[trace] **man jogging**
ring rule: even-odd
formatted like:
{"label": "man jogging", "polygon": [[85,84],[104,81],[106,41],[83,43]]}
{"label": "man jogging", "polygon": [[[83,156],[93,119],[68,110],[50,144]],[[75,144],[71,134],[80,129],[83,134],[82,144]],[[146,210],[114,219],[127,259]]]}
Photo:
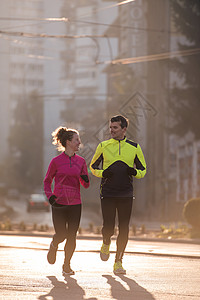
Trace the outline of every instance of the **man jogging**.
{"label": "man jogging", "polygon": [[90,166],[91,172],[97,177],[102,178],[100,187],[101,205],[103,221],[102,233],[103,239],[103,243],[100,252],[100,256],[103,261],[107,261],[110,254],[109,250],[111,241],[111,236],[114,234],[116,211],[118,215],[118,227],[119,231],[116,244],[117,248],[113,270],[115,274],[126,274],[126,270],[122,266],[122,259],[128,241],[129,225],[131,215],[133,198],[133,177],[140,179],[144,177],[146,173],[146,164],[140,145],[126,138],[125,134],[128,126],[128,121],[124,116],[119,115],[111,118],[110,123],[110,127],[111,139],[104,141],[99,144],[93,157]]}

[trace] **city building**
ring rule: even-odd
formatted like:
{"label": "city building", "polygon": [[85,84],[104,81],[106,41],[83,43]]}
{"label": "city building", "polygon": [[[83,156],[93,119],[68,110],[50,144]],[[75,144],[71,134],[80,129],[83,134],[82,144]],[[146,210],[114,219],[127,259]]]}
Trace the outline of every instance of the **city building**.
{"label": "city building", "polygon": [[[35,97],[33,102],[38,103],[38,108],[42,114],[39,121],[40,125],[38,136],[39,140],[37,150],[39,149],[38,156],[40,163],[40,167],[43,173],[50,159],[56,152],[52,149],[51,140],[51,133],[61,122],[62,101],[60,99],[60,92],[61,86],[60,81],[62,65],[61,56],[63,41],[56,36],[64,34],[62,30],[63,23],[58,21],[60,14],[62,1],[44,1],[38,0],[32,1],[16,0],[18,1],[10,0],[0,2],[0,24],[1,28],[0,43],[1,50],[0,57],[0,86],[1,90],[0,115],[2,122],[0,129],[0,133],[2,144],[0,151],[0,164],[5,163],[9,156],[19,158],[21,154],[16,148],[11,149],[10,144],[10,135],[17,122],[20,122],[22,127],[33,126],[39,126],[36,120],[32,120],[31,113],[27,109],[31,101],[31,97]],[[42,173],[38,170],[38,176]]]}
{"label": "city building", "polygon": [[7,34],[0,34],[0,49],[1,47],[0,60],[1,67],[0,70],[0,88],[1,92],[0,111],[1,124],[0,131],[1,141],[3,141],[0,150],[0,160],[3,162],[9,150],[8,139],[10,126],[14,121],[13,113],[19,101],[26,99],[30,93],[36,90],[39,93],[43,92],[44,82],[44,64],[43,60],[38,58],[43,57],[43,43],[36,39],[27,39],[14,34],[14,32],[30,32],[35,33],[41,30],[41,25],[36,22],[27,21],[27,19],[41,18],[43,14],[43,10],[42,1],[18,1],[11,0],[7,1],[1,1],[0,6],[0,21],[1,31],[9,33]]}
{"label": "city building", "polygon": [[112,38],[108,40],[104,33],[105,29],[114,19],[118,9],[112,9],[112,16],[106,4],[102,0],[94,1],[89,1],[77,0],[72,2],[63,1],[62,12],[61,16],[69,20],[65,24],[65,30],[67,37],[65,41],[65,47],[61,55],[63,66],[61,76],[61,91],[64,108],[62,116],[67,126],[71,127],[75,126],[80,131],[83,144],[85,145],[88,150],[86,159],[88,164],[99,141],[97,136],[101,126],[106,122],[108,117],[107,112],[107,92],[106,75],[103,71],[105,66],[102,62],[110,60],[110,47],[112,47],[114,53],[116,53],[115,47],[113,46],[115,42]]}

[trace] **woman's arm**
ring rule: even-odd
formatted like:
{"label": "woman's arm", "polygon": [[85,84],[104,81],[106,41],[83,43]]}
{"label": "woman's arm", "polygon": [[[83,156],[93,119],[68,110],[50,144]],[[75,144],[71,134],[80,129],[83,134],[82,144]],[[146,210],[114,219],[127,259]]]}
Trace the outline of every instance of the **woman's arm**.
{"label": "woman's arm", "polygon": [[87,167],[85,160],[81,171],[80,180],[81,185],[85,188],[88,188],[90,184],[89,179]]}
{"label": "woman's arm", "polygon": [[51,187],[52,182],[54,177],[55,177],[56,171],[56,166],[53,160],[52,160],[49,165],[44,181],[44,191],[46,195],[46,196],[48,199],[53,195]]}

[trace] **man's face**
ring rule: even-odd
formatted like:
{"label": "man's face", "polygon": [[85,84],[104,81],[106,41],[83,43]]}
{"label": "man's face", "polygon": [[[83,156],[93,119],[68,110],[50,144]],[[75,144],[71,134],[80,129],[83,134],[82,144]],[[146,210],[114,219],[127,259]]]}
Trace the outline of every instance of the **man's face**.
{"label": "man's face", "polygon": [[122,130],[120,123],[121,125],[121,122],[110,122],[110,129],[111,137],[115,139],[120,140],[124,138],[126,130],[126,128],[125,126]]}

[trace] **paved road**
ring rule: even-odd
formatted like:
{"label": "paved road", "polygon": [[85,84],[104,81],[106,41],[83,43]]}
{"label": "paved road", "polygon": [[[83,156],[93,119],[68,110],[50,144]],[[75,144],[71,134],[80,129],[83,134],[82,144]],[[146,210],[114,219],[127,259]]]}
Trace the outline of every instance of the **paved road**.
{"label": "paved road", "polygon": [[[46,256],[50,238],[40,237],[4,236],[0,235],[0,299],[24,299],[61,300],[65,299],[74,300],[105,300],[109,299],[124,300],[150,300],[154,299],[159,300],[200,300],[200,260],[196,257],[200,256],[199,245],[173,244],[136,241],[129,241],[126,254],[124,258],[124,266],[127,270],[127,275],[123,276],[115,276],[112,271],[114,259],[114,253],[112,253],[108,262],[102,262],[99,258],[98,250],[101,244],[101,240],[91,239],[77,239],[77,248],[72,260],[72,266],[76,273],[73,277],[64,278],[61,273],[61,269],[63,261],[63,250],[64,244],[60,245],[55,265],[49,265],[46,260]],[[114,251],[115,247],[115,241],[112,241],[111,250]],[[167,254],[168,252],[169,256],[163,256]]]}
{"label": "paved road", "polygon": [[[165,242],[146,240],[142,239],[130,238],[128,244],[126,248],[126,253],[131,254],[137,254],[154,255],[176,257],[183,257],[187,256],[189,258],[200,258],[200,244],[187,243],[183,241],[181,242]],[[17,235],[19,234],[13,235],[12,232],[8,235],[2,233],[0,236],[0,247],[8,247],[28,249],[36,249],[47,250],[49,246],[51,239],[49,234],[39,234],[39,238],[34,233],[33,236],[23,236]],[[92,235],[84,236],[86,235],[78,235],[77,239],[77,243],[76,252],[88,252],[88,250],[91,252],[98,253],[100,248],[102,239],[100,235],[96,236]],[[115,252],[115,247],[116,239],[113,238],[112,243],[110,249],[112,254]],[[59,250],[62,251],[64,247],[64,243],[59,246]]]}

